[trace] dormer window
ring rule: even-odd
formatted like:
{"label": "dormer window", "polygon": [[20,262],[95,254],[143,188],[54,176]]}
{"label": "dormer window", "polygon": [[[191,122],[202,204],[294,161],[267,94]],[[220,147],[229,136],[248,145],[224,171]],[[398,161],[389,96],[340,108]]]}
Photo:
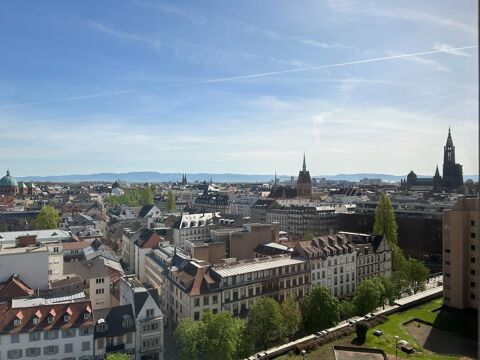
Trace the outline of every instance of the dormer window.
{"label": "dormer window", "polygon": [[104,332],[108,329],[108,325],[103,318],[101,319],[99,319],[97,323],[96,330],[99,332]]}
{"label": "dormer window", "polygon": [[32,321],[33,325],[34,325],[38,324],[39,320],[39,318],[35,316],[36,317],[33,317]]}
{"label": "dormer window", "polygon": [[88,312],[85,312],[83,317],[85,321],[86,320],[89,319],[90,315]]}
{"label": "dormer window", "polygon": [[130,316],[126,314],[122,316],[122,328],[128,328],[132,326],[132,320]]}
{"label": "dormer window", "polygon": [[14,325],[15,327],[19,325],[20,325],[21,321],[20,319],[16,318],[14,320]]}
{"label": "dormer window", "polygon": [[70,315],[69,314],[65,314],[64,317],[64,322],[68,322],[70,319]]}
{"label": "dormer window", "polygon": [[51,315],[47,317],[47,323],[51,324],[52,322],[53,324],[53,318],[54,320],[53,315],[52,317]]}

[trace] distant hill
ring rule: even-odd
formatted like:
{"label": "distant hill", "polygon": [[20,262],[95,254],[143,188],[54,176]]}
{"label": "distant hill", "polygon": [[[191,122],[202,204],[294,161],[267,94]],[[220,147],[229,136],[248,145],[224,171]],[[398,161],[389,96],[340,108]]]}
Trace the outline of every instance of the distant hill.
{"label": "distant hill", "polygon": [[[34,176],[18,177],[17,180],[39,182],[113,182],[118,179],[121,181],[132,183],[176,182],[182,179],[182,173],[137,172],[129,172],[125,173],[106,173],[86,174],[68,175]],[[187,181],[192,182],[198,181],[200,182],[212,180],[214,182],[227,182],[264,183],[272,180],[275,175],[256,175],[225,173],[187,173]],[[324,178],[328,180],[356,182],[364,178],[380,178],[385,181],[390,182],[397,182],[407,177],[387,174],[363,173],[356,174],[320,175],[313,176],[316,178]],[[471,179],[478,181],[478,175],[465,175],[463,180]],[[282,181],[291,179],[289,175],[279,175],[278,178]],[[431,177],[429,176],[419,175],[419,177]]]}

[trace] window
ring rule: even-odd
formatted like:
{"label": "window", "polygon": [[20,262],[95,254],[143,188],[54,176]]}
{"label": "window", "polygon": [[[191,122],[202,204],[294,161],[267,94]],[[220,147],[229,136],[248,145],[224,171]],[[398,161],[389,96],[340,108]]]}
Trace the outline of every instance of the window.
{"label": "window", "polygon": [[86,336],[91,334],[91,328],[89,327],[85,328],[82,328],[80,332],[80,336]]}
{"label": "window", "polygon": [[104,283],[104,280],[106,279],[102,278],[97,278],[96,281],[97,284]]}
{"label": "window", "polygon": [[76,336],[75,335],[75,329],[68,329],[63,331],[62,332],[62,338],[67,338]]}
{"label": "window", "polygon": [[473,269],[471,269],[470,272],[471,275],[475,275],[475,270]]}
{"label": "window", "polygon": [[470,287],[475,288],[475,282],[470,282]]}
{"label": "window", "polygon": [[72,353],[73,351],[73,344],[71,343],[67,344],[65,344],[64,352],[67,353]]}
{"label": "window", "polygon": [[470,295],[470,299],[475,300],[475,294],[471,293]]}
{"label": "window", "polygon": [[19,334],[14,334],[12,335],[11,336],[11,341],[12,345],[14,343],[19,343]]}
{"label": "window", "polygon": [[7,359],[19,359],[21,358],[23,354],[22,350],[18,349],[14,349],[16,350],[9,350],[7,353]]}
{"label": "window", "polygon": [[200,313],[198,312],[194,312],[194,320],[197,321],[200,319]]}
{"label": "window", "polygon": [[212,298],[212,302],[213,304],[217,304],[218,302],[218,297],[217,295],[213,295]]}
{"label": "window", "polygon": [[26,356],[29,357],[33,357],[40,356],[41,352],[41,348],[40,347],[37,347],[33,348],[27,348],[26,351]]}
{"label": "window", "polygon": [[98,289],[96,289],[96,294],[104,294],[104,289],[102,288]]}
{"label": "window", "polygon": [[475,221],[473,220],[471,220],[470,223],[471,226],[475,226]]}
{"label": "window", "polygon": [[444,250],[446,251],[444,252],[449,254],[450,253],[450,249],[445,248],[447,249]]}
{"label": "window", "polygon": [[90,342],[88,341],[84,342],[82,342],[82,351],[89,351],[90,349]]}
{"label": "window", "polygon": [[471,257],[470,261],[471,263],[475,263],[476,261],[475,257]]}
{"label": "window", "polygon": [[53,322],[53,316],[48,316],[47,319],[47,323],[49,323],[49,324]]}
{"label": "window", "polygon": [[194,298],[194,307],[199,307],[200,305],[200,299],[198,298]]}
{"label": "window", "polygon": [[38,323],[39,319],[35,316],[36,317],[33,317],[32,321],[33,325],[39,324]]}
{"label": "window", "polygon": [[470,237],[470,238],[475,239],[476,235],[476,233],[475,232],[471,232]]}
{"label": "window", "polygon": [[147,309],[146,312],[146,317],[153,317],[154,315],[154,309]]}
{"label": "window", "polygon": [[204,306],[208,306],[209,304],[209,298],[208,296],[204,296],[203,299],[203,304]]}
{"label": "window", "polygon": [[48,346],[44,347],[44,355],[52,355],[58,353],[58,346],[54,345],[50,345],[52,346]]}
{"label": "window", "polygon": [[55,330],[51,330],[53,331],[48,331],[44,333],[44,338],[45,340],[49,340],[58,338],[58,332]]}
{"label": "window", "polygon": [[471,251],[475,251],[476,248],[475,245],[470,245],[470,249]]}
{"label": "window", "polygon": [[29,341],[40,341],[41,339],[41,332],[34,332],[29,334]]}

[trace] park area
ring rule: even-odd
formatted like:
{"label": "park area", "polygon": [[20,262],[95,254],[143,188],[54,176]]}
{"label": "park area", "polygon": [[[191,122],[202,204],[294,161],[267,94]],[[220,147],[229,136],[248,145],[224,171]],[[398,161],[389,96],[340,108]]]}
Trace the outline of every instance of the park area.
{"label": "park area", "polygon": [[[362,347],[380,349],[386,352],[390,360],[394,359],[396,336],[398,341],[404,340],[416,351],[411,354],[407,354],[398,347],[398,359],[431,359],[435,360],[476,359],[476,341],[478,330],[476,312],[472,311],[461,311],[441,309],[443,299],[439,298],[417,307],[389,315],[387,321],[377,326],[371,327],[368,331],[366,340]],[[357,335],[353,334],[320,346],[304,355],[304,360],[335,360],[333,346],[356,346],[354,339]],[[302,355],[296,355],[292,352],[279,358],[283,360],[303,359]],[[382,330],[384,335],[378,336],[373,335],[373,330]]]}

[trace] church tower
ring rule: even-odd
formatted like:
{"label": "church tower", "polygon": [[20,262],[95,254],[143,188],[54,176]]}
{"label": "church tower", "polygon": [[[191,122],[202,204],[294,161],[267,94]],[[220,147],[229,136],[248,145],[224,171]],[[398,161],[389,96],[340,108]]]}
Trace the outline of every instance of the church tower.
{"label": "church tower", "polygon": [[297,181],[297,195],[301,197],[310,197],[312,193],[312,183],[309,171],[307,170],[306,163],[305,155],[304,153],[303,159],[303,163],[302,170],[300,170]]}
{"label": "church tower", "polygon": [[451,131],[449,127],[449,129],[446,144],[444,147],[443,179],[443,186],[446,191],[452,191],[458,189],[463,183],[463,172],[462,165],[455,163],[455,148],[451,135]]}

